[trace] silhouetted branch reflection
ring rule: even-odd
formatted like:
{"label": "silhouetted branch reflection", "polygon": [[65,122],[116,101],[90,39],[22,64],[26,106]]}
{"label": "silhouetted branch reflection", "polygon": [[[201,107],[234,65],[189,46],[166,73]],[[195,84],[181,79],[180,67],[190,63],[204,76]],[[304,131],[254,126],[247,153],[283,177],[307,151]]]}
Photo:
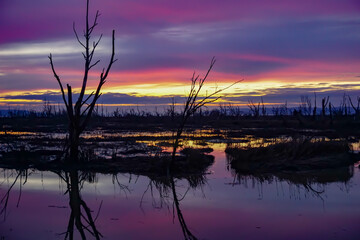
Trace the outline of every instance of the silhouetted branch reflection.
{"label": "silhouetted branch reflection", "polygon": [[[67,239],[101,239],[103,236],[97,226],[97,221],[102,208],[102,201],[96,209],[92,209],[85,201],[81,195],[81,191],[87,183],[94,183],[98,182],[98,174],[91,172],[80,171],[75,169],[64,171],[51,171],[60,178],[59,187],[64,194],[69,197],[69,203],[70,213],[66,222],[66,229],[63,233],[57,234]],[[19,206],[22,195],[22,188],[26,183],[30,174],[33,173],[33,170],[18,170],[4,169],[2,179],[3,179],[0,183],[0,216],[4,218],[4,222],[8,214],[7,210],[14,207],[14,205]],[[120,188],[125,194],[130,193],[130,189],[126,185],[121,183],[121,179],[119,179],[117,174],[112,175],[112,183]],[[41,171],[41,179],[43,174]],[[14,190],[16,196],[14,196]]]}
{"label": "silhouetted branch reflection", "polygon": [[[188,185],[184,193],[180,197],[177,190],[176,181],[183,181],[182,179],[178,179],[171,175],[169,177],[155,178],[151,178],[147,187],[143,195],[141,200],[140,207],[142,207],[142,202],[145,194],[150,191],[152,202],[153,207],[160,208],[166,207],[169,208],[171,202],[172,207],[173,217],[174,219],[176,215],[181,227],[183,235],[185,240],[195,240],[197,239],[190,230],[187,224],[184,216],[182,212],[180,202],[185,199],[186,196],[190,189],[194,189],[201,188],[206,184],[207,180],[205,174],[201,174],[197,175],[190,175],[185,178],[188,184]],[[158,190],[159,198],[159,203],[156,202],[154,193],[154,189]]]}
{"label": "silhouetted branch reflection", "polygon": [[[16,174],[16,176],[14,180],[5,193],[1,198],[0,203],[0,217],[2,214],[4,218],[4,222],[6,220],[8,203],[9,201],[11,192],[13,188],[19,179],[19,194],[16,206],[17,207],[19,206],[22,194],[22,185],[23,185],[27,182],[28,176],[28,169],[23,169],[25,170],[19,170],[11,171],[10,175],[6,175],[6,179],[8,179],[14,175],[14,171]],[[6,171],[4,171],[4,174],[6,174]],[[4,182],[0,184],[1,186]]]}
{"label": "silhouetted branch reflection", "polygon": [[169,178],[171,186],[173,197],[173,203],[175,207],[178,219],[181,226],[184,237],[184,239],[189,240],[193,240],[197,239],[191,232],[188,227],[186,223],[185,219],[182,213],[180,206],[180,202],[185,196],[188,191],[187,190],[183,197],[179,200],[177,194],[176,189],[175,182],[173,177]]}
{"label": "silhouetted branch reflection", "polygon": [[69,196],[69,204],[71,211],[66,232],[64,233],[65,235],[64,239],[74,239],[74,225],[79,233],[82,239],[86,239],[86,232],[93,236],[95,239],[99,239],[104,236],[97,229],[95,224],[98,216],[101,209],[102,203],[100,204],[99,209],[97,213],[95,219],[92,215],[92,212],[86,203],[82,198],[80,192],[83,186],[85,180],[93,183],[96,179],[96,175],[93,173],[80,173],[76,170],[72,170],[68,172],[63,172],[58,175],[65,181],[67,186],[67,190],[66,192]]}

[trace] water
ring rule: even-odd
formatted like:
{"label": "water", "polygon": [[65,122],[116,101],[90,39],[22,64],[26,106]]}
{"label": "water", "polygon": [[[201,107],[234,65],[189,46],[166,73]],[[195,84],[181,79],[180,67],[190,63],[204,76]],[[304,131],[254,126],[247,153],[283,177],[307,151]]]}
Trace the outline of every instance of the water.
{"label": "water", "polygon": [[[78,204],[84,217],[81,218],[82,222],[91,232],[98,231],[106,239],[196,239],[250,239],[335,239],[350,240],[359,239],[358,228],[360,221],[360,169],[356,166],[345,168],[334,173],[323,173],[324,177],[315,181],[305,182],[291,176],[273,176],[264,178],[257,176],[238,176],[228,167],[224,150],[226,144],[214,143],[209,146],[214,148],[215,163],[210,167],[205,181],[199,181],[191,186],[187,180],[172,179],[162,182],[147,177],[127,174],[109,175],[100,174],[83,176],[83,173],[71,173],[66,176],[73,177],[73,185],[69,185],[55,173],[51,172],[28,171],[27,177],[13,170],[0,169],[0,197],[3,201],[0,206],[3,211],[0,217],[0,239],[65,239],[72,210],[70,203],[70,198],[74,206],[82,200],[92,210],[90,220],[86,213],[85,208]],[[81,239],[79,231],[74,225],[74,239]],[[85,229],[86,238],[91,239],[95,238]],[[92,222],[91,218],[95,222],[93,227],[87,221]],[[7,206],[4,205],[8,196]],[[78,191],[75,186],[81,186]],[[15,183],[7,195],[8,190]]]}

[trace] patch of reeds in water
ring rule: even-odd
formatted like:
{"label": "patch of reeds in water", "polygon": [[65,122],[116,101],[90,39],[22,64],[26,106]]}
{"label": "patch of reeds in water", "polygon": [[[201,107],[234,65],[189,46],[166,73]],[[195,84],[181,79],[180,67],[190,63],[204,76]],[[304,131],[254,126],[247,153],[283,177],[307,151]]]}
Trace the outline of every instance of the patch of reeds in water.
{"label": "patch of reeds in water", "polygon": [[254,172],[268,172],[286,170],[296,171],[307,170],[331,168],[348,165],[354,162],[356,157],[352,152],[347,141],[339,140],[317,140],[302,137],[304,138],[296,138],[292,140],[274,144],[265,147],[249,148],[241,148],[230,144],[226,149],[227,157],[232,168],[245,171]]}

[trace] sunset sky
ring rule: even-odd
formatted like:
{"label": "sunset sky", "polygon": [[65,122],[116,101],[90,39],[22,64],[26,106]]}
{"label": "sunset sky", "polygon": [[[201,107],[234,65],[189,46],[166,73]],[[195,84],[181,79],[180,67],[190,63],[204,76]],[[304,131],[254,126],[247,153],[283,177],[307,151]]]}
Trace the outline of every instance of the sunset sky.
{"label": "sunset sky", "polygon": [[[215,56],[217,61],[207,83],[208,93],[241,79],[245,80],[225,92],[221,101],[240,105],[245,104],[250,100],[257,101],[263,96],[264,101],[270,105],[283,104],[286,100],[289,105],[297,106],[301,95],[313,96],[315,91],[319,98],[329,95],[336,106],[345,92],[353,97],[360,96],[360,0],[352,0],[184,0],[180,1],[158,0],[91,0],[90,5],[91,17],[98,9],[101,14],[98,27],[94,30],[94,39],[103,32],[104,36],[94,57],[102,60],[91,74],[90,90],[96,86],[100,70],[105,67],[109,59],[111,30],[116,30],[116,62],[103,89],[104,94],[98,102],[111,106],[163,106],[170,102],[173,96],[179,104],[187,92],[193,71],[203,75],[209,65],[211,58]],[[61,102],[58,85],[52,75],[47,56],[52,53],[55,66],[64,84],[69,83],[75,88],[80,86],[84,64],[80,46],[77,42],[72,29],[73,21],[80,35],[84,29],[86,0],[0,0],[0,109],[15,108],[34,108],[43,104],[44,99],[56,104]]]}

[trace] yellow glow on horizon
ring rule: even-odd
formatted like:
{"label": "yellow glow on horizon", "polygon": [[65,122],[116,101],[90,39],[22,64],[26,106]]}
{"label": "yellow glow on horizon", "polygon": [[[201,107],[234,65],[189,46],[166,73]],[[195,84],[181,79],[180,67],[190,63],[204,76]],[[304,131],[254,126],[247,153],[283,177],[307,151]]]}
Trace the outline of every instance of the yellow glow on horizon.
{"label": "yellow glow on horizon", "polygon": [[42,100],[28,99],[12,99],[0,98],[0,103],[10,103],[14,102],[29,103],[34,103],[43,102]]}
{"label": "yellow glow on horizon", "polygon": [[[243,81],[236,84],[230,88],[223,91],[220,95],[229,97],[234,96],[239,96],[260,97],[269,94],[281,94],[282,91],[302,88],[306,89],[310,88],[319,93],[331,90],[360,90],[360,85],[358,85],[353,81],[329,81],[321,80],[313,81],[285,82],[275,79],[265,78],[258,81]],[[103,94],[109,93],[124,94],[136,97],[161,97],[186,96],[190,89],[190,80],[188,83],[170,82],[158,83],[124,84],[115,86],[105,85],[102,90]],[[44,100],[34,99],[24,99],[23,96],[30,96],[34,94],[60,94],[60,89],[35,89],[37,90],[4,92],[0,93],[0,103],[39,103],[44,102]],[[203,96],[208,95],[219,89],[225,88],[236,81],[229,80],[225,82],[218,82],[210,81],[205,83],[200,95]],[[86,94],[90,94],[96,88],[89,88],[86,92]],[[74,88],[72,93],[78,93],[80,89],[78,88]],[[12,100],[4,97],[9,96],[13,97]],[[19,99],[15,97],[19,95]],[[220,99],[218,103],[222,101]]]}

